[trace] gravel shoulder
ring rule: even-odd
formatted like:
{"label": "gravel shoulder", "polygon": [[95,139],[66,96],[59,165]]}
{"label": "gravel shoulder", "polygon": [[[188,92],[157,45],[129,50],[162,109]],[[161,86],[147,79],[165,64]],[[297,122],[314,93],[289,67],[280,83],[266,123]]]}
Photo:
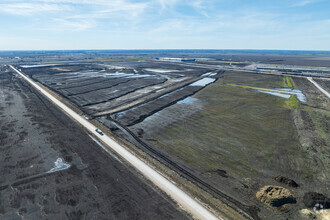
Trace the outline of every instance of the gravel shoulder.
{"label": "gravel shoulder", "polygon": [[[1,73],[0,78],[0,128],[1,143],[0,168],[1,174],[0,181],[0,218],[7,219],[46,219],[174,219],[190,219],[188,215],[178,208],[174,202],[124,163],[105,153],[84,131],[50,103],[32,90],[23,82],[9,74]],[[52,173],[46,173],[54,167],[54,163],[59,157],[72,166],[68,169]]]}

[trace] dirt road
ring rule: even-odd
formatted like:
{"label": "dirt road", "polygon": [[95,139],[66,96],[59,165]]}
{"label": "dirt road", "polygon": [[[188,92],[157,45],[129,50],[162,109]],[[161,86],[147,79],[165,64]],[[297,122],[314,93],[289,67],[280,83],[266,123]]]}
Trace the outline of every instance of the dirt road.
{"label": "dirt road", "polygon": [[168,194],[186,210],[194,216],[200,219],[206,219],[210,220],[219,218],[214,215],[207,209],[179,188],[156,171],[154,170],[120,145],[115,141],[105,134],[103,135],[96,131],[97,128],[92,124],[81,116],[72,110],[67,106],[58,100],[38,85],[32,80],[23,74],[12,66],[9,66],[37,90],[45,96],[72,118],[90,132],[96,136],[104,143],[138,170],[147,178],[151,181],[162,190]]}
{"label": "dirt road", "polygon": [[[128,165],[118,161],[99,147],[78,124],[74,123],[48,100],[33,89],[24,81],[9,74],[0,73],[0,147],[1,151],[0,160],[0,219],[151,219],[189,219],[190,217],[178,207],[176,203]],[[58,158],[62,158],[65,163],[70,164],[70,168],[56,172],[46,173],[54,167]]]}
{"label": "dirt road", "polygon": [[330,93],[325,90],[317,83],[311,78],[313,77],[307,77],[307,79],[319,89],[323,94],[329,98],[330,98]]}

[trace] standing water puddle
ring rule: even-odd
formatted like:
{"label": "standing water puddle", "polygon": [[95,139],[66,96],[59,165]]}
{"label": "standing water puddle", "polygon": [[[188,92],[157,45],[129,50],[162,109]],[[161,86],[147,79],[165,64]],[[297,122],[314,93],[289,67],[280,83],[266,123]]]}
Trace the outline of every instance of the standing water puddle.
{"label": "standing water puddle", "polygon": [[215,81],[217,79],[211,78],[205,77],[207,78],[204,78],[195,82],[189,85],[192,86],[201,86],[203,87]]}
{"label": "standing water puddle", "polygon": [[188,97],[184,99],[177,102],[177,104],[189,104],[194,102],[198,100],[197,99],[193,97]]}
{"label": "standing water puddle", "polygon": [[282,91],[283,91],[290,94],[295,95],[297,96],[298,100],[302,102],[306,102],[306,100],[307,102],[306,97],[300,90],[296,89],[279,88],[278,88],[276,89]]}
{"label": "standing water puddle", "polygon": [[62,158],[58,158],[54,163],[55,165],[56,166],[47,172],[47,173],[51,173],[67,169],[70,167],[70,164],[65,163]]}
{"label": "standing water puddle", "polygon": [[169,73],[173,71],[174,71],[176,70],[162,69],[145,69],[145,70],[158,73]]}
{"label": "standing water puddle", "polygon": [[285,98],[289,98],[292,96],[289,94],[287,94],[275,92],[266,91],[260,90],[256,90],[262,93],[271,94],[272,95],[281,97]]}
{"label": "standing water puddle", "polygon": [[270,94],[276,96],[282,97],[285,98],[289,98],[293,95],[296,95],[297,99],[302,102],[306,102],[306,98],[304,94],[299,90],[295,89],[281,88],[278,88],[274,89],[261,89],[256,90],[262,93]]}
{"label": "standing water puddle", "polygon": [[202,77],[209,76],[214,76],[218,74],[215,72],[216,73],[212,72],[206,72],[208,73],[203,73],[205,74],[201,75]]}

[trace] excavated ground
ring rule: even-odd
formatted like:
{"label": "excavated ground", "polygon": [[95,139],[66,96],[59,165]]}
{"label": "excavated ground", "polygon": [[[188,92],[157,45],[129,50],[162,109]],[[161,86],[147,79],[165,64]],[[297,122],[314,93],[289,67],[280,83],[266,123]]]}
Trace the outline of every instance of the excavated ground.
{"label": "excavated ground", "polygon": [[[300,108],[293,110],[287,108],[285,99],[259,93],[258,91],[226,85],[231,83],[266,88],[282,88],[282,77],[247,73],[225,72],[179,65],[175,63],[157,62],[115,61],[100,65],[74,65],[57,67],[57,73],[53,67],[25,69],[23,71],[69,100],[90,116],[94,117],[118,135],[128,140],[215,196],[239,207],[251,216],[263,219],[279,219],[294,218],[297,211],[304,207],[300,199],[307,190],[318,191],[326,194],[328,187],[323,178],[328,178],[326,164],[329,155],[327,151],[329,140],[327,135],[329,114],[328,101],[306,79],[294,79],[295,86],[305,94],[308,101],[300,104]],[[272,177],[281,174],[298,181],[301,186],[297,189],[292,189],[299,199],[297,205],[286,207],[282,210],[269,209],[256,200],[255,195],[256,191],[265,184],[278,184]],[[204,73],[217,72],[209,77],[218,80],[209,86],[191,86],[192,82],[205,78]],[[169,80],[184,79],[182,85],[175,83],[170,85]],[[327,88],[327,82],[319,83]]]}
{"label": "excavated ground", "polygon": [[[180,65],[173,63],[131,62],[115,62],[110,65],[103,64],[95,65],[80,64],[70,65],[46,66],[30,68],[21,68],[23,72],[69,100],[91,117],[100,116],[104,116],[117,119],[126,125],[136,123],[142,120],[146,117],[188,96],[192,95],[204,87],[202,86],[188,86],[191,84],[206,77],[202,75],[211,71],[211,70],[203,68],[186,68]],[[221,75],[221,72],[215,71],[211,78],[216,79]],[[121,120],[123,117],[117,116],[127,109],[132,111],[125,112],[125,119]]]}
{"label": "excavated ground", "polygon": [[[8,73],[0,73],[0,147],[1,151],[0,160],[0,219],[189,219],[190,217],[185,213],[168,197],[161,192],[119,158],[113,157],[103,151],[101,147],[90,138],[86,132],[44,98],[37,93],[24,82]],[[58,157],[71,166],[67,169],[50,173],[46,173],[53,168]]]}

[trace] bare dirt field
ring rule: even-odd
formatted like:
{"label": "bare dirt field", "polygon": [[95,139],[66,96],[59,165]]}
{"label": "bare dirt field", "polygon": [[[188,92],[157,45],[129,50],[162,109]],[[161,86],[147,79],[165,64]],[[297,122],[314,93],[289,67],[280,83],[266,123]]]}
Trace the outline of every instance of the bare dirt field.
{"label": "bare dirt field", "polygon": [[329,92],[330,92],[330,80],[316,80],[317,83],[324,89]]}
{"label": "bare dirt field", "polygon": [[[132,149],[144,152],[149,157],[156,160],[191,183],[208,193],[216,200],[224,203],[242,215],[244,219],[300,219],[299,210],[306,208],[305,198],[311,193],[321,193],[329,198],[329,120],[329,100],[309,82],[305,79],[278,75],[267,75],[240,71],[238,72],[220,69],[218,65],[242,67],[254,62],[258,63],[329,67],[327,60],[328,54],[317,55],[313,54],[273,53],[254,53],[225,52],[204,54],[200,53],[176,54],[167,53],[141,54],[134,56],[108,56],[82,61],[64,63],[58,62],[56,66],[22,67],[22,71],[60,95],[84,112],[84,116],[95,119],[109,129],[112,133],[133,144]],[[290,204],[275,208],[262,203],[255,195],[267,185],[275,185],[288,188],[294,198]],[[201,61],[193,62],[178,62],[160,61],[153,59],[160,56],[202,57]],[[316,80],[325,89],[329,88],[328,81]],[[78,163],[77,167],[85,167],[82,163],[72,160]],[[56,160],[49,163],[50,170]],[[301,94],[302,98],[289,93]],[[202,59],[206,56],[212,59]],[[205,203],[212,201],[205,199]]]}
{"label": "bare dirt field", "polygon": [[[192,68],[188,69],[176,64],[157,64],[158,68],[156,70],[154,62],[122,62],[123,69],[114,68],[114,65],[89,65],[84,64],[70,65],[61,65],[59,69],[52,66],[32,68],[22,68],[23,72],[40,82],[64,97],[77,106],[87,114],[91,116],[99,116],[106,115],[112,117],[118,118],[116,113],[122,114],[121,111],[137,106],[134,111],[127,112],[125,119],[131,117],[130,122],[124,122],[131,124],[143,119],[156,111],[172,104],[179,100],[191,95],[204,87],[202,86],[188,86],[191,84],[203,78],[203,74],[210,72],[208,68]],[[211,77],[215,80],[220,74],[216,71]],[[71,71],[60,71],[64,68]],[[116,66],[119,63],[115,62]]]}
{"label": "bare dirt field", "polygon": [[[7,219],[189,219],[190,217],[185,213],[170,199],[118,158],[112,157],[106,153],[77,125],[45,99],[20,80],[7,73],[0,73],[0,146],[1,150],[0,163],[0,219]],[[53,169],[60,158],[71,167],[57,171]]]}

